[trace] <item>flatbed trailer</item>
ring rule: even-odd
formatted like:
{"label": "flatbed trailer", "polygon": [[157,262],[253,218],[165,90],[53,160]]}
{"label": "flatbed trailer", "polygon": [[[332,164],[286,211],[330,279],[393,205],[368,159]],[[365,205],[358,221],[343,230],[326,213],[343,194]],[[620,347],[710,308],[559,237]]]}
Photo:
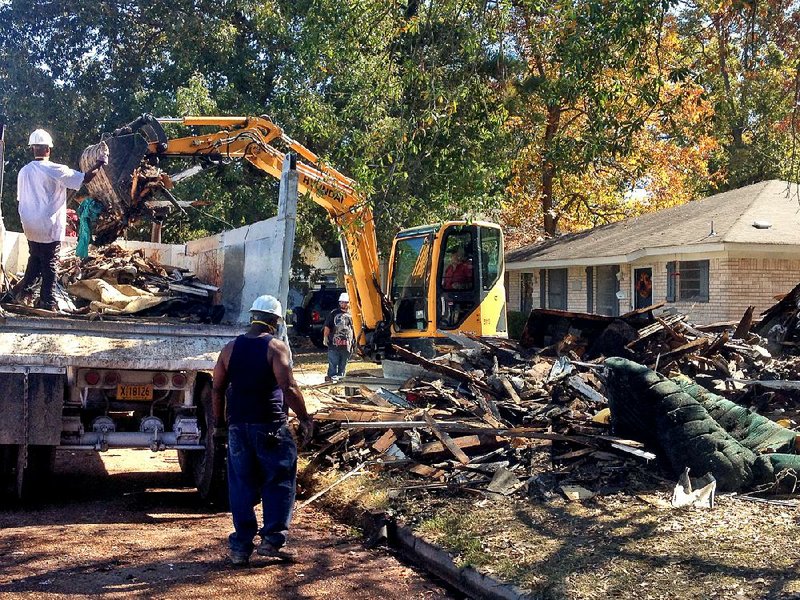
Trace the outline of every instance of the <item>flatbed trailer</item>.
{"label": "flatbed trailer", "polygon": [[3,491],[21,499],[47,483],[56,448],[102,452],[110,448],[149,448],[154,451],[177,449],[182,470],[193,481],[205,501],[224,501],[224,450],[212,437],[211,372],[222,347],[242,331],[242,326],[200,325],[160,322],[141,322],[133,319],[94,321],[64,318],[8,317],[0,327],[0,458]]}

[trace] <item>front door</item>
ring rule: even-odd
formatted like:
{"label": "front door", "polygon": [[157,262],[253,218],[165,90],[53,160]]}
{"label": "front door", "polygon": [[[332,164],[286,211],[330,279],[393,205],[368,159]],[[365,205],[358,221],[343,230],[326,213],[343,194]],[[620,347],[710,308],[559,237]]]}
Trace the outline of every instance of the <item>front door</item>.
{"label": "front door", "polygon": [[642,268],[634,269],[634,309],[644,308],[652,305],[652,268]]}

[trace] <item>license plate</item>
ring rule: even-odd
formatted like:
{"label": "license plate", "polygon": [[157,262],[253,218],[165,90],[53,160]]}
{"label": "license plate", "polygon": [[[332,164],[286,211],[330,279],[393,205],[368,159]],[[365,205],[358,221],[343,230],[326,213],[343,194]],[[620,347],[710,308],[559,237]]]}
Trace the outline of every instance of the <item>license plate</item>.
{"label": "license plate", "polygon": [[118,400],[153,400],[153,385],[123,385],[121,384],[117,386],[117,392],[116,396]]}

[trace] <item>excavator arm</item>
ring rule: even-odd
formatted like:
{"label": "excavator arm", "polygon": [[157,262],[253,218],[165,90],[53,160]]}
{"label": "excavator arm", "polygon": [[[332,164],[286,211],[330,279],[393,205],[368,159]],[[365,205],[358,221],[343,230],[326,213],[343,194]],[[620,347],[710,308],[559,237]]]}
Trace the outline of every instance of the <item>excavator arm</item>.
{"label": "excavator arm", "polygon": [[[106,191],[97,195],[106,198],[105,205],[128,218],[135,207],[143,206],[158,190],[168,194],[172,184],[164,173],[153,168],[160,158],[199,158],[213,161],[246,160],[258,169],[277,178],[281,176],[283,162],[287,152],[297,153],[298,189],[327,211],[340,233],[345,264],[345,283],[350,296],[353,321],[359,347],[370,353],[378,350],[388,336],[391,311],[381,287],[375,227],[371,208],[355,189],[355,182],[321,161],[317,155],[285,134],[282,129],[265,117],[187,117],[176,119],[156,119],[149,115],[144,115],[129,125],[116,131],[104,140],[111,145],[111,181],[97,183],[99,187],[105,184]],[[217,127],[213,133],[170,139],[163,132],[162,123],[176,123],[190,127]],[[82,156],[82,161],[91,162],[94,148],[89,146]],[[132,155],[141,157],[137,167],[130,169]],[[121,157],[115,156],[115,145],[124,150]]]}

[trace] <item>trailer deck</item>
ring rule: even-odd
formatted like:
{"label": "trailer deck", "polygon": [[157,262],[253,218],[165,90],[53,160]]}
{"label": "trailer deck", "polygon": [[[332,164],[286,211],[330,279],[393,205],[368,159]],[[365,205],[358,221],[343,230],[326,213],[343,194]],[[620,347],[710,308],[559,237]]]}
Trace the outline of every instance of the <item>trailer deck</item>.
{"label": "trailer deck", "polygon": [[33,366],[160,370],[212,370],[221,349],[245,329],[240,326],[207,325],[121,321],[95,321],[60,318],[8,317],[0,327],[0,366]]}

